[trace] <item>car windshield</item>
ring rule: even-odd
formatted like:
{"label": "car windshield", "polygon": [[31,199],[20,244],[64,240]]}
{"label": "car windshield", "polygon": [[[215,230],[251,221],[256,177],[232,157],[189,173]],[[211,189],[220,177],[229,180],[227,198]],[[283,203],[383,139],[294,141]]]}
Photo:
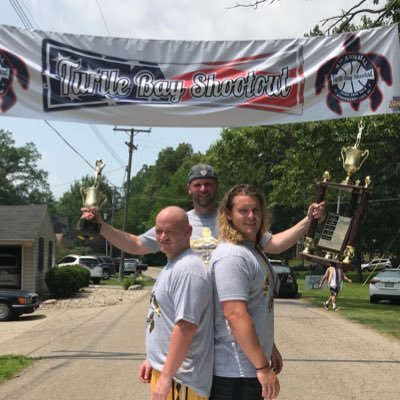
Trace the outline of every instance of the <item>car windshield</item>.
{"label": "car windshield", "polygon": [[288,266],[280,265],[275,265],[273,264],[272,266],[275,272],[279,274],[280,273],[291,273],[291,271],[289,267]]}
{"label": "car windshield", "polygon": [[378,274],[377,273],[377,277],[395,277],[400,278],[400,270],[387,270],[383,271]]}

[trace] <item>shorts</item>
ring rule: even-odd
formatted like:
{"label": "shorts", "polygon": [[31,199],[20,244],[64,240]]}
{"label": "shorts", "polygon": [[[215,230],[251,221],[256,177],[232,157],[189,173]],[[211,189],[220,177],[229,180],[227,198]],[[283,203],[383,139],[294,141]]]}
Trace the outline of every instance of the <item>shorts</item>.
{"label": "shorts", "polygon": [[[173,380],[172,383],[171,389],[167,397],[167,400],[208,400],[208,397],[200,396],[192,389],[183,384],[177,382]],[[150,387],[152,391],[160,376],[160,371],[153,369],[151,378]]]}
{"label": "shorts", "polygon": [[330,287],[329,290],[330,288],[330,292],[332,296],[338,296],[339,290],[339,288],[335,287]]}
{"label": "shorts", "polygon": [[262,388],[260,383],[257,378],[235,378],[214,376],[213,381],[210,398],[210,400],[265,400],[262,396]]}

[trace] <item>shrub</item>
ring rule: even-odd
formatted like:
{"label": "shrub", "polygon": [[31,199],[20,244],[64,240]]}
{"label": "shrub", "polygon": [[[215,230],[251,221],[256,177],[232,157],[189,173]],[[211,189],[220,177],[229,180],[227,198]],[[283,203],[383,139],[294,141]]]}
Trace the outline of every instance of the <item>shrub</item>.
{"label": "shrub", "polygon": [[131,286],[139,284],[141,284],[139,279],[134,277],[129,277],[127,278],[126,278],[122,281],[121,286],[126,290]]}
{"label": "shrub", "polygon": [[90,276],[90,272],[85,268],[77,265],[75,266],[55,267],[50,269],[45,276],[45,281],[48,288],[52,295],[56,297],[68,297],[77,292],[83,287],[89,285]]}

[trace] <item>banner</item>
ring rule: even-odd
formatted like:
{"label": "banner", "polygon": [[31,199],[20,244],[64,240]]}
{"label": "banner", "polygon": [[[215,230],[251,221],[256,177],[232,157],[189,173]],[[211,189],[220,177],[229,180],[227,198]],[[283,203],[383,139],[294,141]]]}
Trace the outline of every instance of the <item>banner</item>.
{"label": "banner", "polygon": [[32,31],[0,25],[0,115],[29,118],[115,125],[216,127],[265,125],[323,120],[398,112],[400,108],[399,68],[400,64],[398,29],[397,25],[333,36],[287,40],[243,41],[178,41],[130,39]]}

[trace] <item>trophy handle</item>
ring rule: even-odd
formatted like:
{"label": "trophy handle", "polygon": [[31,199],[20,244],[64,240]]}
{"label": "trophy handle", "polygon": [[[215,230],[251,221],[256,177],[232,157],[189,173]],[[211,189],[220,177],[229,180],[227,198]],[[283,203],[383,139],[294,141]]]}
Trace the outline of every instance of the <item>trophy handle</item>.
{"label": "trophy handle", "polygon": [[360,168],[361,167],[363,163],[367,158],[369,154],[369,150],[368,149],[363,152],[361,157],[362,157],[360,164]]}
{"label": "trophy handle", "polygon": [[345,167],[346,150],[346,147],[344,147],[341,149],[341,153],[343,168]]}
{"label": "trophy handle", "polygon": [[107,198],[104,194],[103,196],[103,201],[102,199],[100,206],[99,204],[99,208],[102,208],[105,203],[106,203],[107,199]]}
{"label": "trophy handle", "polygon": [[87,188],[85,187],[81,187],[80,190],[81,195],[82,199],[82,202],[85,203],[86,194],[87,190],[86,190]]}

